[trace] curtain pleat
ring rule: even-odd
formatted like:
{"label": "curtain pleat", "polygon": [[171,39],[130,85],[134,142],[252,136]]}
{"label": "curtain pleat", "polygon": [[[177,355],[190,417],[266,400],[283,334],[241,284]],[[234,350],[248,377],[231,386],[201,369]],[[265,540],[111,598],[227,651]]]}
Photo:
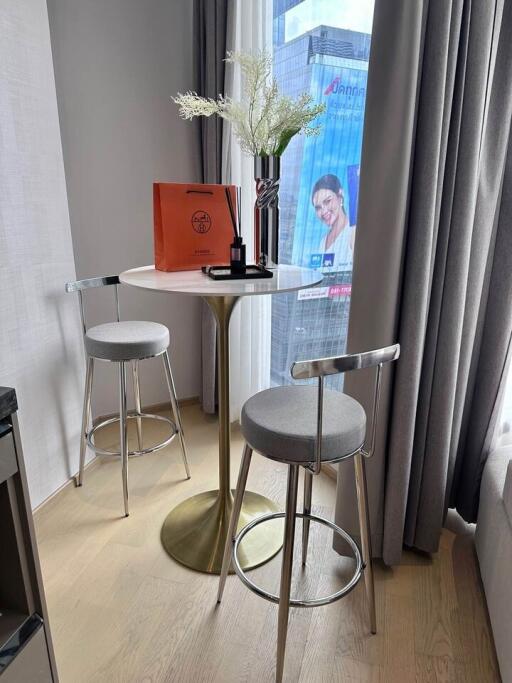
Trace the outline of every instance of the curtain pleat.
{"label": "curtain pleat", "polygon": [[[235,73],[230,64],[226,70],[224,61],[227,51],[242,51],[255,52],[266,49],[270,45],[272,15],[271,0],[253,0],[249,3],[242,0],[196,0],[196,34],[200,42],[198,72],[198,92],[204,96],[215,98],[226,93],[235,99],[242,98],[240,73]],[[237,380],[231,382],[230,408],[233,419],[238,419],[243,402],[257,391],[267,388],[270,382],[270,356],[271,310],[269,297],[245,297],[239,302],[234,311],[230,326],[230,375]],[[229,124],[218,117],[201,117],[201,142],[204,182],[233,183],[242,187],[242,235],[247,248],[247,258],[251,261],[253,249],[253,210],[255,195],[253,172],[253,159],[242,153],[239,144],[233,137]],[[216,365],[215,361],[216,333],[215,320],[206,303],[202,305],[202,407],[205,412],[214,413],[216,406]]]}
{"label": "curtain pleat", "polygon": [[[224,91],[226,43],[229,0],[194,0],[194,35],[197,47],[195,51],[197,61],[195,65],[196,79],[196,90],[201,96],[215,98]],[[216,406],[216,328],[214,316],[204,301],[202,305],[201,346],[202,375],[201,402],[203,410],[208,413],[214,413]],[[202,183],[222,183],[222,143],[223,123],[219,116],[199,118],[200,134],[200,144],[202,167]]]}
{"label": "curtain pleat", "polygon": [[[347,339],[347,352],[356,352],[387,345],[397,341],[400,287],[405,239],[408,196],[412,166],[418,79],[425,19],[424,3],[399,0],[386,0],[375,4],[365,115],[358,214],[358,227],[355,247],[349,329]],[[377,427],[374,457],[367,462],[367,471],[373,553],[378,556],[382,555],[384,488],[386,464],[385,452],[392,386],[392,374],[387,368],[382,377],[380,418]],[[359,532],[355,483],[352,462],[340,463],[337,488],[336,522],[357,538]],[[347,374],[344,379],[344,391],[358,400],[370,416],[374,389],[374,373],[366,371]],[[335,536],[333,545],[342,553],[347,549]],[[404,424],[404,429],[411,429],[411,424]]]}
{"label": "curtain pleat", "polygon": [[[245,401],[257,392],[270,387],[271,349],[271,296],[248,296],[241,299],[234,310],[230,325],[230,374],[233,379],[230,390],[230,411],[232,420],[238,420]],[[249,4],[243,0],[233,0],[229,10],[227,49],[234,52],[244,51],[254,53],[268,48],[271,42],[272,10],[272,0],[252,0]],[[226,182],[237,184],[241,187],[241,230],[246,248],[248,262],[253,258],[254,246],[253,214],[255,201],[254,160],[243,152],[232,133],[231,126],[225,121],[223,152],[223,176]],[[229,65],[226,72],[226,92],[237,101],[242,99],[242,81],[240,72]]]}
{"label": "curtain pleat", "polygon": [[[378,140],[372,155],[363,153],[360,216],[365,217],[364,202],[369,200],[368,181],[383,152],[399,155],[411,165],[404,202],[402,175],[392,213],[406,216],[393,247],[404,255],[401,280],[394,291],[396,329],[387,324],[385,344],[398,338],[403,351],[395,372],[393,391],[385,397],[383,416],[387,414],[372,477],[379,476],[383,493],[371,501],[376,521],[383,533],[382,555],[388,565],[399,562],[403,544],[430,552],[436,551],[448,504],[454,505],[469,522],[476,519],[479,483],[489,441],[488,435],[496,408],[512,327],[512,318],[499,291],[508,291],[512,270],[512,246],[505,225],[510,225],[508,190],[503,182],[512,110],[512,55],[509,38],[512,27],[511,4],[499,1],[433,0],[423,3],[421,39],[411,46],[418,56],[418,74],[409,73],[409,86],[416,94],[413,137],[395,135],[393,148]],[[356,252],[355,275],[360,267],[362,251],[372,248],[372,240],[380,226],[360,219]],[[350,351],[355,351],[353,327],[364,325],[364,311],[354,283],[349,336]],[[390,17],[377,11],[373,39],[379,47]],[[397,256],[384,249],[378,275],[389,279],[387,271],[395,266]],[[386,78],[385,65],[370,59],[370,78]],[[389,107],[378,115],[392,127],[393,110]],[[410,112],[410,102],[403,98],[392,106]],[[345,388],[362,392],[356,375]],[[377,297],[375,274],[365,280]],[[372,119],[369,83],[366,127]],[[378,338],[362,334],[366,347],[374,345]],[[344,518],[341,484],[337,517]],[[377,200],[374,187],[371,201]]]}

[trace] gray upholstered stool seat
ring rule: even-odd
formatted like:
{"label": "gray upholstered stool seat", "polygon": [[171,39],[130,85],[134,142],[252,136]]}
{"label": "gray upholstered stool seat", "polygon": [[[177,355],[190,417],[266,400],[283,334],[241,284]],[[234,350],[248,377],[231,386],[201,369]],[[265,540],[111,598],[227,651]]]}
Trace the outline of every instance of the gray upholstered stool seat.
{"label": "gray upholstered stool seat", "polygon": [[88,355],[95,358],[113,361],[124,361],[142,359],[158,355],[164,352],[169,346],[169,332],[166,326],[158,323],[147,321],[122,321],[102,324],[89,328],[85,335],[85,345]]}
{"label": "gray upholstered stool seat", "polygon": [[[82,487],[87,446],[98,454],[120,456],[122,467],[123,498],[125,516],[129,515],[128,456],[140,456],[157,451],[167,446],[177,434],[180,444],[187,480],[190,476],[182,424],[168,352],[170,337],[167,327],[161,324],[149,321],[121,321],[118,291],[119,275],[108,275],[66,283],[66,292],[78,292],[87,363],[80,443],[79,470],[76,484]],[[159,356],[162,357],[173,418],[142,412],[139,376],[139,361]],[[91,400],[94,371],[96,360],[103,360],[117,363],[119,371],[119,416],[102,419],[94,423],[92,419]],[[87,328],[84,303],[84,291],[111,286],[114,292],[117,320]],[[170,430],[169,434],[158,443],[145,447],[143,441],[142,419],[146,419],[168,423]],[[104,427],[119,422],[120,440],[119,451],[105,450],[96,443],[96,433]],[[135,411],[127,412],[127,366],[132,368]],[[138,448],[131,451],[128,444],[128,419],[134,419],[136,423]]]}
{"label": "gray upholstered stool seat", "polygon": [[[295,463],[313,462],[315,458],[315,446],[317,431],[317,405],[318,391],[316,387],[307,385],[293,385],[273,388],[260,392],[248,400],[242,409],[241,422],[242,432],[245,439],[252,448],[268,457],[284,462]],[[324,394],[322,436],[322,461],[336,460],[353,453],[362,446],[365,439],[366,417],[363,407],[354,399],[342,393],[325,389]]]}
{"label": "gray upholstered stool seat", "polygon": [[[248,400],[242,409],[241,426],[245,442],[224,550],[217,602],[221,602],[230,566],[247,587],[261,597],[279,605],[277,637],[276,683],[282,683],[290,607],[314,607],[332,603],[348,594],[364,575],[368,600],[371,632],[375,634],[377,629],[372,561],[370,520],[364,460],[374,452],[382,365],[397,359],[400,353],[399,344],[391,346],[361,353],[299,361],[291,366],[291,375],[294,380],[318,379],[317,386],[297,385],[274,388],[261,392]],[[306,567],[310,526],[312,520],[328,527],[348,544],[355,559],[354,573],[341,589],[330,595],[308,599],[291,599],[296,517],[302,518],[302,566]],[[332,522],[312,513],[312,497],[313,477],[322,473],[322,462],[335,462],[353,458],[360,529],[361,547],[348,532]],[[262,455],[286,464],[288,471],[285,513],[272,512],[248,522],[238,531],[253,450],[259,451]],[[279,594],[271,593],[251,580],[241,567],[239,552],[246,536],[259,525],[285,517]],[[377,367],[373,406],[370,448],[365,450],[366,415],[362,406],[349,396],[325,389],[325,377],[372,367]],[[304,493],[301,513],[297,512],[299,472],[304,467]]]}

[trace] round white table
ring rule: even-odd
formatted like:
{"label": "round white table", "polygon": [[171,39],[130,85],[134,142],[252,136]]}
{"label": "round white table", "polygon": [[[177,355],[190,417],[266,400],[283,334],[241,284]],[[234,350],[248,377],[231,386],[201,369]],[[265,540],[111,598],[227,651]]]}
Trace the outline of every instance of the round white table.
{"label": "round white table", "polygon": [[[273,270],[273,277],[268,279],[215,281],[200,271],[164,272],[148,266],[125,271],[119,275],[121,283],[141,288],[202,297],[208,304],[216,319],[217,327],[218,396],[219,416],[219,489],[201,493],[187,499],[170,511],[163,524],[161,536],[163,545],[169,555],[188,567],[210,573],[220,573],[225,542],[233,500],[233,493],[230,487],[230,426],[229,403],[229,323],[234,306],[241,297],[246,296],[291,292],[314,286],[323,280],[322,273],[308,269],[282,265]],[[257,528],[242,543],[239,555],[242,567],[246,569],[260,565],[275,555],[283,544],[279,524],[272,526],[268,524]],[[239,524],[240,528],[261,515],[277,511],[276,505],[264,496],[246,491]]]}

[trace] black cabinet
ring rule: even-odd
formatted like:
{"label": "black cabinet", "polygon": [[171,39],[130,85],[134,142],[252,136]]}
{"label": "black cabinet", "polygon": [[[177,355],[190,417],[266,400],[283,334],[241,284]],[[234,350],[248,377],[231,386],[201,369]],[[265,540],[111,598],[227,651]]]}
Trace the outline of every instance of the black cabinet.
{"label": "black cabinet", "polygon": [[14,390],[0,387],[0,679],[1,683],[54,683],[58,681],[51,639],[30,503],[16,412],[17,404]]}

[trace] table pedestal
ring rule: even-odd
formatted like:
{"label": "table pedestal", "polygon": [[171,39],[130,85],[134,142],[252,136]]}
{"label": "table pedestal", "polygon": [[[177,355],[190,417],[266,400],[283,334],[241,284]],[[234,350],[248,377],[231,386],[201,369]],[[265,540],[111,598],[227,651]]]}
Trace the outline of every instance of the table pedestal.
{"label": "table pedestal", "polygon": [[[234,494],[230,489],[230,425],[229,402],[229,324],[232,312],[239,297],[229,295],[204,297],[215,316],[217,327],[218,396],[219,420],[219,489],[198,494],[184,501],[170,512],[164,522],[161,533],[163,546],[169,555],[190,568],[209,573],[220,573]],[[254,529],[241,543],[239,556],[241,565],[244,569],[250,569],[264,563],[278,552],[282,546],[283,534],[281,520],[273,520]],[[240,517],[239,529],[254,519],[270,512],[275,512],[279,509],[272,501],[257,493],[246,492]]]}

